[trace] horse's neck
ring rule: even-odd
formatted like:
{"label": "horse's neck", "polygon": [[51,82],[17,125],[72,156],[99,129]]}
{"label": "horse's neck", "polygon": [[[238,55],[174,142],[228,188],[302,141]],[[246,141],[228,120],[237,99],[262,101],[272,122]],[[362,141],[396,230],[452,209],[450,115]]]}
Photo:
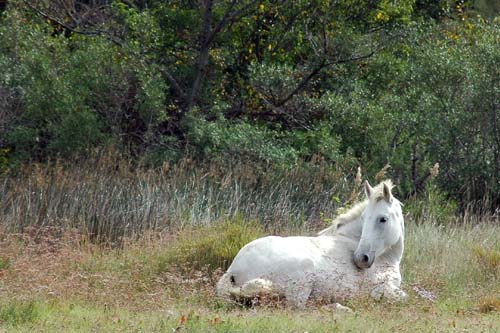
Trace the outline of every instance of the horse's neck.
{"label": "horse's neck", "polygon": [[353,220],[343,225],[342,226],[342,227],[337,230],[336,235],[338,236],[342,236],[358,241],[360,240],[362,231],[362,224],[361,217],[358,217]]}
{"label": "horse's neck", "polygon": [[388,250],[382,255],[380,256],[379,260],[382,260],[384,263],[389,264],[395,264],[399,265],[400,261],[401,261],[404,249],[404,235],[401,235],[401,236],[397,242]]}

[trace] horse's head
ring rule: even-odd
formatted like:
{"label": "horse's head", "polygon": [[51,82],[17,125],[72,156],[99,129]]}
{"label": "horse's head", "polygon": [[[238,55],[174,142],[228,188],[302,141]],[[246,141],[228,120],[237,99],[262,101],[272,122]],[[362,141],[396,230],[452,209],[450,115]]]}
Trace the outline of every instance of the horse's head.
{"label": "horse's head", "polygon": [[354,263],[360,268],[367,268],[371,267],[377,257],[381,256],[394,246],[398,242],[403,240],[404,224],[400,202],[392,195],[391,190],[392,184],[389,182],[384,182],[373,189],[368,182],[365,182],[364,188],[368,203],[361,216],[362,222],[362,229],[361,238],[354,254]]}

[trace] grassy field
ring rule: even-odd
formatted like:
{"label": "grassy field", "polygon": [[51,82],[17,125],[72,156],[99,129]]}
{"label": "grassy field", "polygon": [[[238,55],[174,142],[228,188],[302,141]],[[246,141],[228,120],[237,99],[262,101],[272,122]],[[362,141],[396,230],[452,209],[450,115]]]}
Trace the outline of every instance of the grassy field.
{"label": "grassy field", "polygon": [[187,257],[178,251],[185,251],[189,238],[195,253],[203,243],[200,238],[210,237],[219,232],[215,226],[183,231],[172,235],[149,234],[139,239],[125,243],[119,248],[109,248],[93,244],[75,233],[47,229],[42,232],[34,229],[22,234],[1,233],[0,278],[0,326],[6,331],[58,331],[253,332],[276,332],[383,331],[421,331],[494,332],[500,330],[500,285],[498,277],[500,268],[500,227],[486,222],[476,226],[461,226],[444,228],[428,225],[407,227],[407,248],[402,267],[404,288],[410,295],[408,302],[400,304],[373,301],[369,299],[355,299],[346,304],[354,309],[354,313],[339,313],[319,304],[310,304],[306,310],[292,310],[275,303],[251,309],[221,303],[214,295],[214,284],[221,272],[210,268],[193,270],[190,262],[176,263]]}
{"label": "grassy field", "polygon": [[[413,332],[500,332],[500,225],[497,216],[449,216],[445,208],[426,201],[406,202],[406,248],[402,264],[403,288],[409,295],[407,302],[398,304],[353,298],[348,304],[354,313],[336,312],[327,306],[311,303],[305,310],[294,310],[273,303],[251,309],[221,302],[214,296],[214,284],[239,248],[250,240],[265,234],[313,234],[323,227],[327,216],[331,216],[340,201],[347,201],[357,189],[339,181],[339,176],[318,168],[314,180],[325,185],[312,185],[297,171],[288,171],[288,182],[269,178],[251,179],[249,171],[236,170],[217,179],[216,171],[192,173],[183,170],[161,170],[154,173],[99,170],[93,173],[83,168],[69,172],[57,167],[32,171],[5,179],[0,186],[0,250],[0,330],[11,332],[63,332],[72,331],[95,332],[123,331],[142,332],[332,332],[337,331],[370,332],[404,331]],[[340,200],[332,199],[333,193],[342,193]],[[326,201],[315,204],[315,197]],[[328,180],[337,185],[328,186]]]}

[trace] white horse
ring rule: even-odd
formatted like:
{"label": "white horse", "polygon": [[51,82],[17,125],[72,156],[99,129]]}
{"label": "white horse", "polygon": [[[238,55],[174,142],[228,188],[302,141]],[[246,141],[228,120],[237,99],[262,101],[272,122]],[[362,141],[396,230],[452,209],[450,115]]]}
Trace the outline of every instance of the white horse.
{"label": "white horse", "polygon": [[372,188],[367,181],[364,185],[366,199],[335,219],[332,226],[320,232],[317,237],[285,237],[269,236],[252,241],[241,249],[226,272],[217,284],[217,292],[219,296],[228,299],[241,299],[267,295],[284,296],[289,304],[299,307],[303,307],[308,299],[314,299],[330,302],[337,302],[358,295],[369,294],[376,299],[383,297],[395,300],[406,299],[406,295],[400,288],[401,281],[400,264],[404,247],[404,225],[401,204],[391,193],[393,185],[389,179]]}

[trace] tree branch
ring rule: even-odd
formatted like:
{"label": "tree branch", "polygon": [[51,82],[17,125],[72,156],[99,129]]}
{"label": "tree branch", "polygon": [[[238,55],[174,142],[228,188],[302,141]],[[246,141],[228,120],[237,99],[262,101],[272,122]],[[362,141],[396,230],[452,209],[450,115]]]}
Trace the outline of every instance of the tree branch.
{"label": "tree branch", "polygon": [[207,39],[207,43],[210,44],[212,43],[216,35],[227,25],[231,23],[241,15],[247,10],[257,3],[257,0],[252,0],[251,2],[237,10],[231,13],[231,11],[237,2],[237,0],[232,0],[228,8],[221,19],[212,30],[209,35]]}
{"label": "tree branch", "polygon": [[195,78],[191,87],[189,95],[187,99],[184,112],[187,112],[193,106],[201,88],[204,79],[206,74],[209,61],[209,53],[212,44],[217,34],[226,26],[231,23],[255,4],[258,0],[253,0],[236,11],[232,11],[238,0],[232,0],[222,18],[212,30],[213,8],[214,3],[213,0],[204,0],[204,14],[199,44],[200,46],[199,53],[197,61]]}
{"label": "tree branch", "polygon": [[165,69],[162,70],[162,72],[165,76],[173,88],[176,90],[183,102],[186,102],[187,98],[186,94],[184,90],[179,84],[178,82],[170,72],[169,70],[165,68]]}
{"label": "tree branch", "polygon": [[294,90],[293,90],[284,98],[279,101],[276,105],[277,107],[281,107],[282,106],[286,103],[305,87],[313,77],[315,77],[321,70],[327,66],[327,64],[325,60],[323,60],[320,64],[313,69],[308,75],[301,80]]}
{"label": "tree branch", "polygon": [[213,0],[204,0],[204,14],[202,28],[200,35],[200,48],[196,68],[196,75],[194,80],[187,100],[185,112],[189,111],[194,103],[194,101],[197,96],[199,91],[206,72],[206,68],[208,64],[210,46],[209,39],[211,32],[212,13],[213,5]]}
{"label": "tree branch", "polygon": [[368,54],[356,57],[349,58],[347,59],[343,59],[337,60],[333,62],[328,62],[324,59],[305,77],[299,82],[295,89],[290,92],[287,96],[279,101],[275,106],[282,106],[286,103],[298,93],[303,90],[308,83],[323,69],[330,66],[345,63],[357,61],[371,57],[375,52],[374,50]]}
{"label": "tree branch", "polygon": [[102,30],[98,29],[92,30],[84,30],[80,29],[79,25],[81,24],[81,21],[75,17],[71,11],[65,8],[68,15],[73,21],[76,25],[75,27],[71,26],[60,19],[54,17],[46,13],[38,8],[32,4],[27,0],[22,0],[24,4],[28,7],[33,11],[42,17],[60,26],[66,30],[76,34],[91,36],[100,36],[106,38],[115,44],[121,46],[123,45],[123,42],[115,37],[116,36],[111,35],[109,31]]}

